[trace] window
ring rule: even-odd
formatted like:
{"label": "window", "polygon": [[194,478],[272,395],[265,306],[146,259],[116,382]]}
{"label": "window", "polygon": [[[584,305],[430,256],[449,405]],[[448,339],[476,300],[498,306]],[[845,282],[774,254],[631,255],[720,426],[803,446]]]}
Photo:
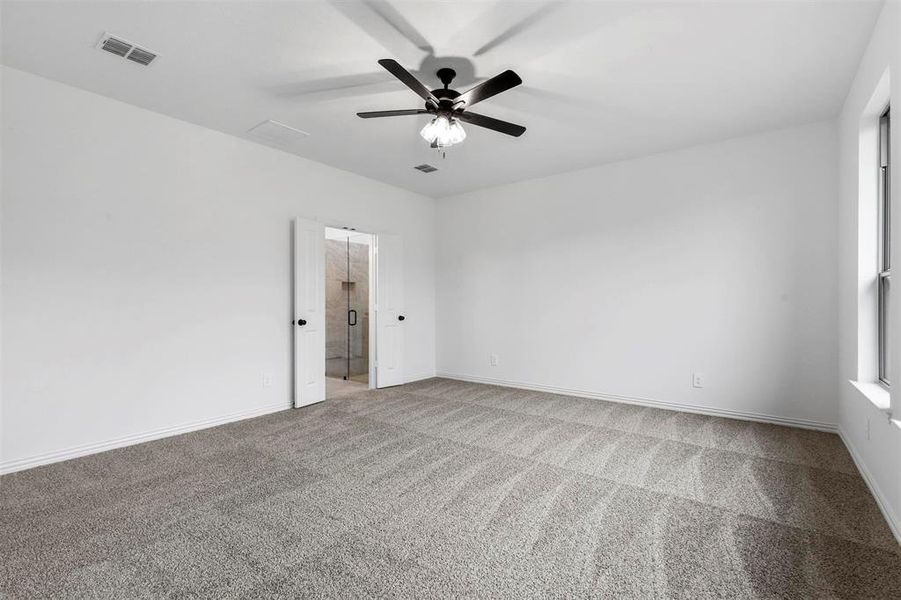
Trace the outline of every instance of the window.
{"label": "window", "polygon": [[890,124],[889,109],[880,117],[879,128],[879,254],[878,277],[878,372],[879,380],[887,386],[890,381],[891,351],[889,333],[889,310],[891,298],[891,207],[890,184]]}

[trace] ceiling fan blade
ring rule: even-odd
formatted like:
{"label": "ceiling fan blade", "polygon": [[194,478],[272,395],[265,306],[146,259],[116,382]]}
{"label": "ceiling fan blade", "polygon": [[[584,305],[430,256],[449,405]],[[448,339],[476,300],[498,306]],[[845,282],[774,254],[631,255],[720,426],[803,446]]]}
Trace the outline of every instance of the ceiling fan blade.
{"label": "ceiling fan blade", "polygon": [[521,84],[522,80],[516,73],[511,70],[507,70],[500,74],[483,82],[457,97],[454,101],[455,106],[460,105],[467,108],[486,99],[508,90]]}
{"label": "ceiling fan blade", "polygon": [[400,110],[377,111],[363,112],[358,112],[357,115],[362,118],[377,118],[382,117],[403,116],[423,114],[429,114],[428,110],[420,109],[402,109]]}
{"label": "ceiling fan blade", "polygon": [[437,107],[438,101],[432,93],[418,80],[396,61],[392,59],[382,59],[377,62],[423,99]]}
{"label": "ceiling fan blade", "polygon": [[526,127],[479,114],[466,111],[457,114],[456,117],[470,124],[490,129],[515,137],[519,137],[526,131]]}

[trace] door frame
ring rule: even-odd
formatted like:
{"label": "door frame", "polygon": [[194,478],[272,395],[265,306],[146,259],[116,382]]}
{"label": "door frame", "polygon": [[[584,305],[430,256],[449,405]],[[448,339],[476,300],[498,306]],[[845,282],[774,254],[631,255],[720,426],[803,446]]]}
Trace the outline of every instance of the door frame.
{"label": "door frame", "polygon": [[368,307],[370,317],[368,321],[368,340],[369,350],[368,354],[369,368],[368,389],[377,389],[377,377],[376,342],[377,330],[376,326],[377,320],[376,308],[375,299],[376,301],[377,272],[375,268],[375,249],[377,242],[377,234],[370,232],[369,255],[369,290]]}
{"label": "door frame", "polygon": [[[322,227],[323,245],[325,240],[325,228],[350,231],[370,236],[369,253],[369,274],[370,278],[368,306],[370,312],[369,327],[369,376],[368,389],[376,389],[380,386],[379,369],[379,325],[385,312],[379,308],[378,304],[382,282],[379,281],[379,248],[383,241],[393,238],[399,245],[403,240],[402,236],[391,233],[358,231],[356,227],[337,224],[333,221],[326,221],[316,217],[309,218],[295,217],[292,229],[292,267],[291,271],[292,287],[296,292],[292,295],[292,358],[291,362],[292,368],[294,396],[291,404],[296,407],[298,378],[297,329],[293,320],[298,318],[296,291],[298,272],[297,258],[296,219],[317,223]],[[401,252],[392,259],[398,261],[400,298],[395,310],[406,312],[403,308],[404,303],[403,292],[403,253]],[[399,385],[405,382],[403,375],[403,340],[401,340],[400,376],[397,382],[388,385]],[[325,257],[323,253],[322,284],[324,297],[325,273],[324,263]],[[326,347],[326,336],[323,331],[322,354],[324,360]],[[325,365],[323,360],[322,367],[323,386],[325,382]],[[323,401],[327,395],[323,389]],[[404,317],[400,315],[398,320],[403,321]],[[396,245],[396,250],[403,247]]]}

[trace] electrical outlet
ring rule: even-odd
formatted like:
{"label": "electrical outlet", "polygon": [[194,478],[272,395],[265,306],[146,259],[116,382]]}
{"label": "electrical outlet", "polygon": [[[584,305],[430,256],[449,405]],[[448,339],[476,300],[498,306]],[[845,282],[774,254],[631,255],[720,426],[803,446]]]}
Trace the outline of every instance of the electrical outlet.
{"label": "electrical outlet", "polygon": [[498,366],[498,356],[495,354],[490,354],[489,357],[489,365],[495,367],[493,366]]}
{"label": "electrical outlet", "polygon": [[696,372],[692,374],[692,388],[703,388],[706,380],[706,377],[701,373]]}
{"label": "electrical outlet", "polygon": [[273,383],[273,377],[272,375],[268,373],[264,373],[262,376],[262,386],[265,387],[272,387]]}

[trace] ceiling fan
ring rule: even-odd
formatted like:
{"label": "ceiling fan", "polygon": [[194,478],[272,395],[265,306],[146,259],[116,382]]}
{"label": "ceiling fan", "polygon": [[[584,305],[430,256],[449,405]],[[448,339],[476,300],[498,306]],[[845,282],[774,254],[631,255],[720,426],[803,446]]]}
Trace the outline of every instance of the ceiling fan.
{"label": "ceiling fan", "polygon": [[375,118],[426,114],[433,115],[433,119],[420,131],[421,135],[431,146],[442,152],[448,147],[463,141],[467,137],[459,121],[497,131],[517,138],[527,131],[525,127],[469,111],[470,106],[522,84],[522,80],[514,71],[508,70],[477,85],[468,91],[461,93],[448,87],[456,76],[455,70],[448,68],[438,69],[436,75],[445,87],[441,89],[430,90],[394,59],[382,59],[377,62],[425,101],[425,108],[366,112],[356,113],[360,118]]}

